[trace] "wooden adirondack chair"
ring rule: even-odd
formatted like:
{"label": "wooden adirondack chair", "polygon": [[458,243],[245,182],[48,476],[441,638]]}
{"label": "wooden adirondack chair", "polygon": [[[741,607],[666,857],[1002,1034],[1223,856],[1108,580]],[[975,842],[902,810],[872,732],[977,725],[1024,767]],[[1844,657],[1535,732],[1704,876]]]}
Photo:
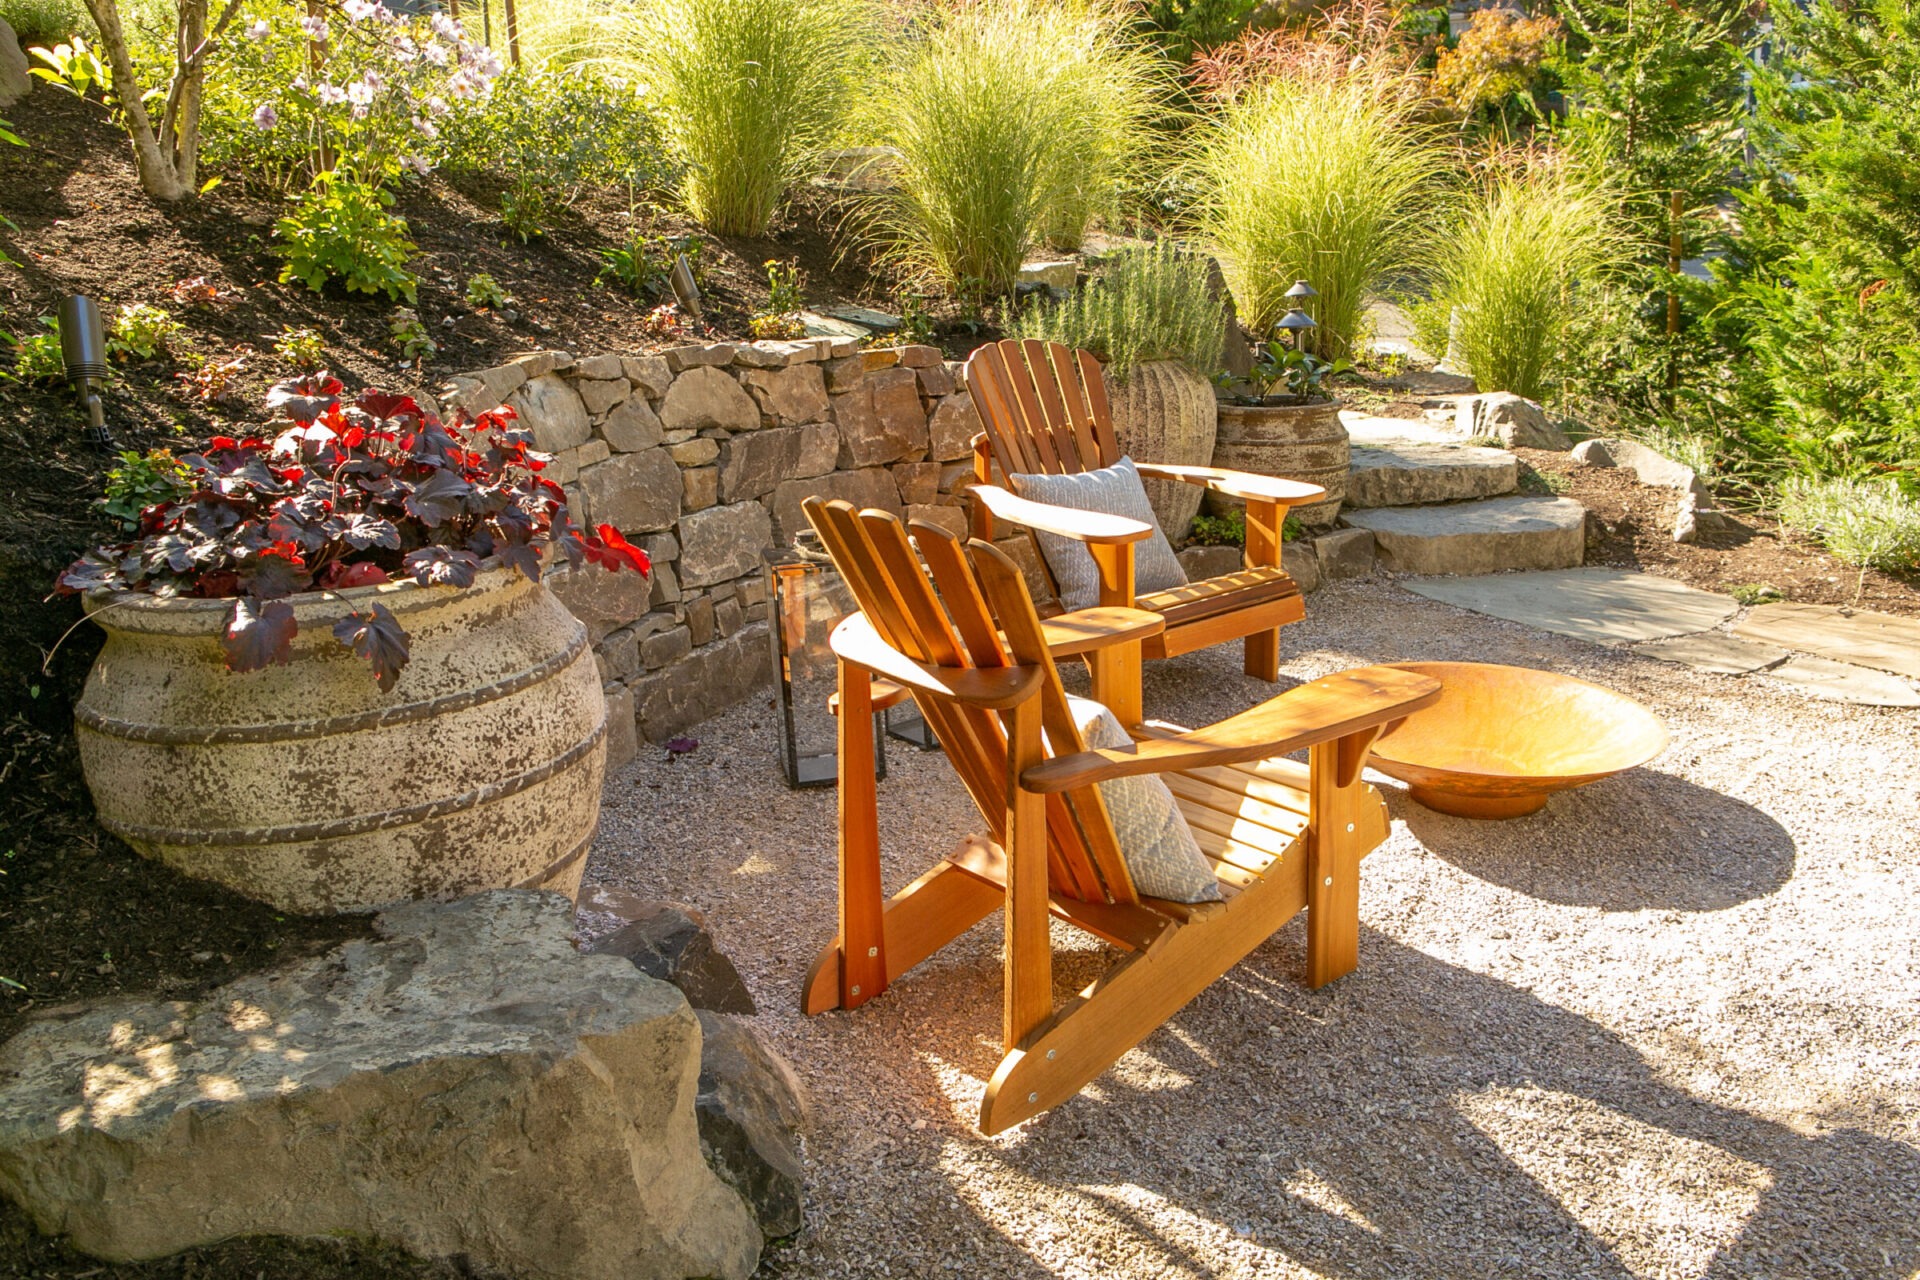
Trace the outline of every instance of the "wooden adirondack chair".
{"label": "wooden adirondack chair", "polygon": [[[1170,657],[1240,638],[1245,642],[1244,670],[1250,676],[1270,682],[1278,680],[1279,626],[1304,617],[1304,602],[1297,583],[1281,568],[1281,530],[1289,506],[1323,499],[1324,489],[1302,482],[1207,467],[1161,465],[1134,459],[1142,476],[1196,484],[1245,502],[1244,568],[1233,573],[1136,598],[1133,587],[1133,544],[1152,531],[1138,522],[1111,517],[1092,521],[1085,513],[1022,500],[992,481],[1018,473],[1074,474],[1115,464],[1121,455],[1097,358],[1090,352],[1032,340],[1007,340],[981,346],[966,361],[966,384],[985,429],[975,441],[974,533],[991,542],[995,519],[1085,542],[1099,569],[1101,606],[1135,606],[1162,616],[1166,629],[1144,641],[1145,658]],[[1136,670],[1130,699],[1122,671],[1106,682],[1096,670],[1095,694],[1128,726],[1139,720]]]}
{"label": "wooden adirondack chair", "polygon": [[[1304,907],[1308,912],[1308,982],[1316,987],[1353,969],[1358,958],[1358,863],[1389,831],[1384,802],[1360,777],[1370,744],[1386,727],[1438,698],[1438,681],[1392,668],[1368,667],[1316,680],[1196,732],[1151,725],[1131,748],[1088,751],[1076,729],[1036,610],[1017,565],[996,548],[917,521],[909,534],[891,514],[814,498],[803,506],[861,606],[832,635],[839,666],[840,802],[839,934],[814,962],[802,994],[805,1013],[858,1006],[1000,906],[1005,912],[1004,1058],[986,1090],[978,1124],[990,1135],[1067,1100]],[[882,897],[872,775],[871,698],[876,678],[907,688],[945,747],[987,825],[891,899]],[[1142,897],[1136,891],[1095,782],[1148,772],[1164,774],[1221,887],[1226,901],[1187,905]],[[1054,1007],[1048,916],[1070,921],[1130,954],[1072,1000]],[[1084,649],[1136,646],[1165,628],[1158,614],[1115,608],[1081,626]],[[1306,766],[1278,757],[1308,747]]]}

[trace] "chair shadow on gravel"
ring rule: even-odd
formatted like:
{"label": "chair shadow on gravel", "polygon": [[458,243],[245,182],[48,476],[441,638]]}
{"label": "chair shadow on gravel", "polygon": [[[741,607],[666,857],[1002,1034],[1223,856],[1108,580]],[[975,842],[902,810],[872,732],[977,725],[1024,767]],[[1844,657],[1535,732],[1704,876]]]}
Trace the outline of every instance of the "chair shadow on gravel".
{"label": "chair shadow on gravel", "polygon": [[1582,788],[1553,795],[1544,810],[1515,820],[1475,820],[1438,813],[1412,799],[1403,787],[1382,779],[1379,786],[1394,816],[1403,819],[1424,848],[1470,875],[1546,902],[1616,911],[1658,908],[1687,911],[1716,911],[1771,894],[1792,876],[1797,849],[1789,833],[1768,814],[1742,801],[1653,769],[1637,768]]}
{"label": "chair shadow on gravel", "polygon": [[[1253,953],[1139,1049],[1179,1085],[1149,1089],[1128,1086],[1138,1071],[1107,1071],[1082,1095],[1026,1125],[1012,1145],[971,1136],[972,1153],[1071,1202],[1057,1220],[1070,1233],[1088,1232],[1102,1219],[1161,1274],[1236,1275],[1195,1254],[1195,1228],[1244,1240],[1266,1258],[1246,1261],[1246,1275],[1284,1262],[1347,1280],[1507,1277],[1625,1280],[1647,1276],[1907,1279],[1920,1267],[1920,1216],[1912,1212],[1920,1150],[1846,1125],[1846,1114],[1889,1113],[1893,1098],[1794,1101],[1797,1125],[1707,1100],[1662,1078],[1635,1047],[1601,1026],[1509,983],[1432,957],[1372,930],[1362,932],[1360,971],[1316,993],[1301,986],[1302,932],[1297,923]],[[1697,1079],[1735,1069],[1703,1044],[1685,1042]],[[1729,1092],[1766,1091],[1757,1077]]]}

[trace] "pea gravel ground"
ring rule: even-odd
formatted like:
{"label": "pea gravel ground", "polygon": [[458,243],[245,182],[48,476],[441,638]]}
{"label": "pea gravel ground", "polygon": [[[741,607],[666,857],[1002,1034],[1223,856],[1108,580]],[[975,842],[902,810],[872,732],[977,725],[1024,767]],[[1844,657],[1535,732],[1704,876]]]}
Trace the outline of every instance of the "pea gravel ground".
{"label": "pea gravel ground", "polygon": [[[1673,745],[1654,765],[1555,799],[1541,815],[1481,824],[1428,812],[1384,778],[1394,835],[1364,863],[1360,970],[1316,993],[1302,987],[1303,933],[1297,919],[1065,1106],[993,1140],[971,1128],[980,1093],[999,1056],[999,922],[992,918],[859,1011],[806,1019],[795,1011],[801,975],[834,928],[834,793],[789,793],[777,779],[770,698],[760,697],[694,730],[700,749],[673,761],[653,749],[613,778],[583,901],[582,932],[608,929],[629,895],[698,905],[760,1002],[758,1024],[810,1087],[808,1227],[765,1262],[766,1276],[1787,1278],[1920,1277],[1920,716],[1807,700],[1758,676],[1736,681],[1454,610],[1377,580],[1323,589],[1284,638],[1285,680],[1375,661],[1461,658],[1557,669],[1631,693],[1667,719]],[[894,746],[880,793],[888,888],[907,882],[979,821],[943,758]],[[1198,724],[1244,709],[1272,691],[1242,676],[1235,647],[1148,666],[1148,714]],[[1060,996],[1090,979],[1109,957],[1099,944],[1056,924]]]}

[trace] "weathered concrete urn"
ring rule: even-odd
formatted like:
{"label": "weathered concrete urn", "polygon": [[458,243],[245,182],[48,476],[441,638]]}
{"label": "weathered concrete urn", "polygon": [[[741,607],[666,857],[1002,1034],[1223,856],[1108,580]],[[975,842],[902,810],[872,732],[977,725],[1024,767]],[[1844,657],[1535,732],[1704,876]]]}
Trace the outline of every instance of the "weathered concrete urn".
{"label": "weathered concrete urn", "polygon": [[[586,630],[548,590],[511,569],[492,567],[466,589],[395,584],[292,596],[299,629],[289,663],[246,674],[227,671],[219,641],[231,601],[163,599],[132,593],[90,599],[87,607],[108,636],[75,711],[84,774],[103,825],[143,854],[292,912],[323,913],[362,910],[406,899],[448,898],[493,887],[545,888],[574,895],[597,823],[605,756],[606,706]],[[390,693],[380,692],[365,663],[332,637],[331,625],[369,597],[386,605],[411,635],[411,660]]]}
{"label": "weathered concrete urn", "polygon": [[[1289,514],[1311,529],[1332,526],[1345,496],[1350,463],[1350,437],[1339,417],[1341,401],[1328,399],[1318,403],[1246,405],[1222,402],[1218,407],[1218,428],[1210,465],[1319,485],[1328,492],[1326,501],[1290,509]],[[1226,510],[1241,505],[1234,500],[1208,494],[1209,509]]]}
{"label": "weathered concrete urn", "polygon": [[[1147,361],[1132,367],[1124,384],[1106,372],[1105,378],[1115,432],[1122,451],[1138,462],[1208,466],[1215,452],[1216,398],[1208,380],[1178,361]],[[1176,543],[1183,539],[1205,493],[1200,487],[1181,482],[1149,479],[1142,482],[1163,532]]]}

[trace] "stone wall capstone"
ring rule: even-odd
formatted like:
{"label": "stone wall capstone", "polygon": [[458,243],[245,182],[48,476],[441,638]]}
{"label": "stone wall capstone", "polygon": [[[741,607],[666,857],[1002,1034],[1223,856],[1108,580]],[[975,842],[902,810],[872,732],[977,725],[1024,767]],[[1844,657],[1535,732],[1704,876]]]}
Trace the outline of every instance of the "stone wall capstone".
{"label": "stone wall capstone", "polygon": [[439,392],[440,405],[479,413],[508,404],[554,461],[544,474],[563,486],[586,523],[613,523],[647,550],[655,565],[650,582],[590,567],[549,573],[551,589],[588,627],[615,724],[609,732],[610,764],[624,763],[640,740],[661,741],[743,699],[771,677],[766,557],[806,526],[800,504],[810,496],[840,498],[962,531],[971,437],[980,429],[958,365],[926,346],[861,351],[852,339],[809,338],[800,341],[698,344],[647,355],[534,352],[450,380]]}

